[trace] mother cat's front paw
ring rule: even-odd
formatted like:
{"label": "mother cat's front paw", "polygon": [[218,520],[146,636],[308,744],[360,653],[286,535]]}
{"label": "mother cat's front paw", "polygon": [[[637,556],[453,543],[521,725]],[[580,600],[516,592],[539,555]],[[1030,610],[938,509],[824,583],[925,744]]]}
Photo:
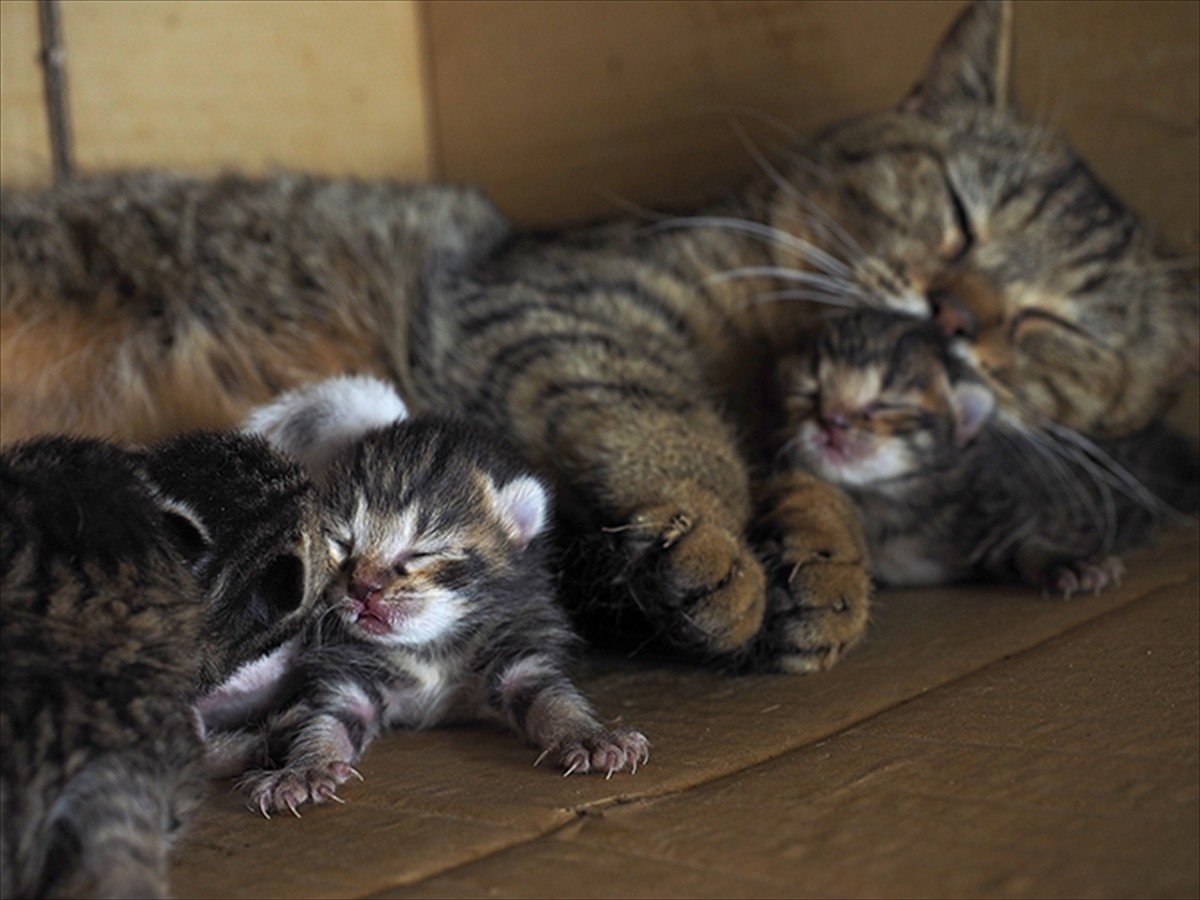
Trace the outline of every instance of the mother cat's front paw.
{"label": "mother cat's front paw", "polygon": [[713,517],[694,513],[673,505],[661,505],[635,514],[627,524],[606,530],[618,539],[626,557],[619,578],[634,592],[639,607],[660,636],[673,645],[706,655],[719,656],[733,653],[747,646],[761,629],[765,606],[765,575],[759,560],[744,539]]}
{"label": "mother cat's front paw", "polygon": [[862,638],[867,628],[872,587],[869,572],[861,562],[844,562],[818,557],[801,564],[783,561],[774,572],[768,592],[767,609],[763,630],[752,651],[752,668],[803,674],[829,669]]}
{"label": "mother cat's front paw", "polygon": [[766,613],[761,634],[743,658],[747,668],[805,674],[830,668],[861,639],[868,625],[872,588],[865,541],[855,507],[841,491],[804,472],[790,472],[775,477],[761,486],[759,508],[752,534],[769,572]]}

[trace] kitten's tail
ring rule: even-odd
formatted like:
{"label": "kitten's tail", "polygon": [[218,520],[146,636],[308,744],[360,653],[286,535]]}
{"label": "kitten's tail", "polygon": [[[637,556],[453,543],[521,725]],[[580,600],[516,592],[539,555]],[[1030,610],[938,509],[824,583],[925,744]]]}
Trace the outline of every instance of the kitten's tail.
{"label": "kitten's tail", "polygon": [[368,431],[387,426],[407,418],[407,408],[394,388],[381,380],[368,376],[340,376],[305,386],[283,394],[270,403],[252,410],[243,428],[247,432],[263,435],[271,444],[298,459],[311,472],[319,474],[333,455]]}

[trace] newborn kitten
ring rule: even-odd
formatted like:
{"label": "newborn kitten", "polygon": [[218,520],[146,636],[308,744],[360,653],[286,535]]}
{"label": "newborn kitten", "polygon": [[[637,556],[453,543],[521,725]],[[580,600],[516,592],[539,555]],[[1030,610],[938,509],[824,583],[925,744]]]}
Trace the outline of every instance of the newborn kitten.
{"label": "newborn kitten", "polygon": [[[301,662],[302,687],[286,708],[269,718],[261,735],[245,732],[227,739],[244,754],[266,754],[265,769],[248,773],[242,783],[262,813],[332,799],[371,740],[387,728],[424,728],[452,718],[490,717],[503,721],[571,772],[635,770],[648,756],[648,741],[636,731],[605,729],[564,671],[573,637],[556,599],[546,556],[549,492],[514,452],[494,435],[460,421],[430,416],[371,428],[395,409],[353,403],[370,378],[316,386],[284,396],[275,411],[256,414],[251,422],[298,420],[323,423],[321,428],[278,428],[275,437],[295,436],[300,445],[283,443],[302,458],[321,458],[318,443],[369,428],[358,440],[332,454],[320,477],[330,527],[329,550],[340,571],[331,594],[332,611],[311,634]],[[327,412],[329,397],[341,393],[347,399],[344,419],[313,415],[313,405]]]}
{"label": "newborn kitten", "polygon": [[993,413],[994,397],[959,358],[953,344],[928,323],[877,312],[862,312],[830,321],[798,354],[781,362],[779,369],[788,439],[784,451],[790,461],[845,489],[861,507],[877,581],[895,586],[936,584],[981,575],[1020,579],[1068,596],[1079,590],[1097,591],[1121,578],[1124,569],[1115,554],[1145,540],[1162,518],[1177,515],[1161,497],[1190,512],[1196,509],[1200,467],[1194,445],[1159,422],[1130,437],[1092,444],[1061,428],[1048,431],[1056,440],[1009,428]]}
{"label": "newborn kitten", "polygon": [[0,453],[0,553],[3,671],[0,689],[1,896],[165,897],[168,844],[203,796],[202,749],[192,702],[242,664],[296,634],[320,592],[324,561],[303,550],[306,542],[316,544],[314,488],[301,471],[255,437],[200,433],[136,453],[93,439],[48,438],[11,446]]}

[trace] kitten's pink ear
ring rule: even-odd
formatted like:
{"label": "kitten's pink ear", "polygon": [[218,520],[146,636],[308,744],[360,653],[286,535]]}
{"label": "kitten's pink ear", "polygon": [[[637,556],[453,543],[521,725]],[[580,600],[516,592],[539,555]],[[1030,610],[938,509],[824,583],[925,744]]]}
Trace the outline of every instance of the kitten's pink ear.
{"label": "kitten's pink ear", "polygon": [[515,479],[499,489],[492,489],[493,500],[499,519],[522,550],[545,528],[548,513],[549,495],[545,486],[534,477],[524,476]]}
{"label": "kitten's pink ear", "polygon": [[953,398],[956,421],[956,444],[961,447],[973,440],[991,416],[995,408],[995,396],[985,385],[974,382],[961,382],[953,388]]}
{"label": "kitten's pink ear", "polygon": [[917,84],[901,104],[901,111],[933,116],[950,106],[982,105],[1000,109],[1008,108],[1011,100],[1012,63],[1014,44],[1012,21],[1013,13],[1011,0],[975,0],[958,18],[935,51],[922,81]]}

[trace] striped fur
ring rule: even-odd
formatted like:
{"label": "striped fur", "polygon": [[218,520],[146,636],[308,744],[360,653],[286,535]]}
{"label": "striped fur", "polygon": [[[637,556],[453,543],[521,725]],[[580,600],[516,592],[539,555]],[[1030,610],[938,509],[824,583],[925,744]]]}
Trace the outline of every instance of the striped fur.
{"label": "striped fur", "polygon": [[680,218],[617,222],[556,235],[514,235],[476,195],[290,178],[183,183],[160,177],[122,179],[5,200],[0,226],[4,284],[0,315],[0,399],[5,437],[39,428],[110,429],[136,434],[213,421],[232,423],[272,394],[337,372],[372,373],[394,380],[413,409],[457,412],[499,428],[554,482],[570,534],[570,600],[591,627],[636,641],[653,640],[720,662],[804,672],[829,665],[861,635],[869,615],[869,583],[854,505],[817,479],[773,476],[780,411],[770,406],[772,362],[791,349],[812,313],[808,300],[925,315],[966,340],[969,361],[997,398],[1001,418],[1030,433],[1065,427],[1094,438],[1134,433],[1165,407],[1200,345],[1200,280],[1194,266],[1157,258],[1143,225],[1092,175],[1061,137],[1020,120],[1009,97],[1010,4],[981,0],[969,7],[935,53],[925,77],[897,109],[845,122],[799,144],[776,163],[760,157],[765,178],[708,209]]}
{"label": "striped fur", "polygon": [[307,551],[317,542],[315,490],[296,465],[277,456],[262,440],[231,434],[201,434],[134,452],[92,439],[52,438],[13,445],[0,454],[3,485],[0,533],[3,675],[0,681],[0,893],[5,897],[49,896],[140,897],[167,896],[167,850],[203,795],[203,750],[192,703],[243,665],[298,633],[321,593],[327,570],[323,554],[314,560]]}
{"label": "striped fur", "polygon": [[785,445],[791,463],[845,488],[862,510],[874,576],[888,586],[916,586],[979,578],[1024,581],[1060,595],[1098,591],[1118,580],[1124,568],[1116,555],[1146,542],[1165,521],[1187,519],[1200,505],[1200,449],[1159,420],[1131,435],[1077,446],[1056,444],[990,417],[992,397],[955,352],[960,348],[931,323],[878,312],[859,312],[826,323],[796,356],[781,361],[780,372],[787,413]]}
{"label": "striped fur", "polygon": [[[335,453],[323,475],[325,504],[330,515],[329,550],[341,571],[330,592],[331,612],[313,627],[300,657],[298,690],[262,726],[212,736],[212,759],[225,775],[248,771],[242,780],[254,806],[266,814],[333,799],[371,740],[390,728],[425,728],[451,717],[498,719],[570,772],[634,770],[647,757],[648,743],[638,731],[605,729],[566,673],[567,656],[574,639],[556,599],[547,559],[547,492],[515,452],[484,430],[455,420],[423,417],[368,431],[358,442]],[[302,405],[292,405],[295,416],[307,415]]]}

